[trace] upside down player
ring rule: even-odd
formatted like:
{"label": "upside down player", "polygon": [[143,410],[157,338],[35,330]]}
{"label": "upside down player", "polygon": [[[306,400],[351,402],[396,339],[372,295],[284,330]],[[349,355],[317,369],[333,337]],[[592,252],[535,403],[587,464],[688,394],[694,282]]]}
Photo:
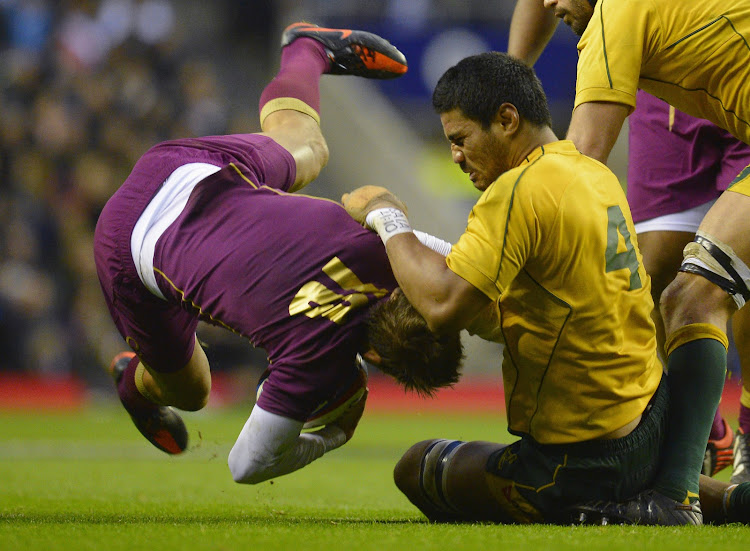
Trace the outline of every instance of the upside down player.
{"label": "upside down player", "polygon": [[[471,213],[466,230],[446,258],[423,246],[413,235],[400,202],[383,188],[368,186],[343,196],[344,206],[354,218],[379,232],[400,287],[434,332],[452,334],[490,305],[497,308],[504,342],[503,377],[509,430],[521,439],[508,446],[495,443],[428,440],[416,444],[406,452],[394,470],[395,483],[428,518],[438,521],[575,522],[584,502],[625,499],[648,490],[660,467],[670,394],[657,355],[648,275],[644,271],[627,203],[618,180],[604,165],[579,153],[570,141],[559,141],[552,131],[544,92],[532,69],[518,60],[497,52],[468,57],[447,71],[439,81],[432,97],[455,161],[483,193]],[[750,519],[750,503],[726,499],[728,484],[706,478],[701,488],[707,520]],[[641,521],[653,524],[701,524],[702,516],[698,506],[658,501]]]}
{"label": "upside down player", "polygon": [[[576,95],[568,136],[581,151],[605,163],[624,122],[633,109],[639,87],[691,116],[707,119],[750,145],[750,11],[745,0],[706,0],[690,3],[661,0],[545,0],[545,5],[580,35]],[[706,445],[726,377],[727,322],[750,298],[750,166],[740,172],[703,217],[694,241],[687,245],[680,271],[662,294],[660,306],[665,325],[667,362],[671,400],[669,427],[663,465],[654,486],[660,494],[687,504],[696,498]],[[641,496],[627,504],[598,504],[592,514],[620,515],[632,522],[650,507],[651,498]],[[733,495],[747,490],[736,489]]]}
{"label": "upside down player", "polygon": [[[187,430],[174,409],[197,410],[206,405],[211,383],[209,364],[194,332],[199,319],[236,331],[267,352],[271,363],[260,396],[227,459],[233,478],[240,483],[255,483],[294,471],[350,440],[362,413],[366,396],[343,416],[315,433],[300,433],[304,423],[335,389],[347,386],[361,376],[355,359],[359,353],[372,362],[400,361],[413,345],[426,363],[437,368],[433,385],[451,384],[462,354],[458,333],[437,341],[401,293],[391,293],[396,286],[380,240],[352,220],[337,202],[291,194],[313,180],[328,161],[328,149],[319,127],[319,79],[323,73],[350,74],[373,78],[393,78],[407,71],[404,56],[384,39],[362,31],[326,29],[299,22],[284,30],[280,71],[262,93],[260,104],[262,133],[177,140],[156,145],[137,162],[130,176],[105,206],[96,228],[95,255],[100,282],[115,324],[134,352],[118,356],[111,367],[121,402],[142,434],[161,450],[176,455],[187,448]],[[446,361],[451,379],[439,381],[439,361]]]}
{"label": "upside down player", "polygon": [[[682,250],[693,238],[705,213],[739,172],[750,163],[750,146],[708,121],[689,116],[646,92],[638,90],[636,108],[629,117],[627,195],[645,268],[651,279],[652,298],[657,305],[664,289],[674,278],[682,261]],[[718,409],[714,419],[704,460],[703,473],[712,476],[733,463],[733,448],[737,449],[731,482],[750,481],[750,391],[743,388],[739,409],[739,431],[735,434]],[[517,0],[509,32],[508,53],[533,66],[546,46],[558,24],[553,10],[545,8],[543,0]],[[750,310],[738,312],[733,321],[733,332],[742,370],[748,373],[743,378],[750,389]],[[659,309],[653,311],[660,354],[664,359],[664,328]]]}

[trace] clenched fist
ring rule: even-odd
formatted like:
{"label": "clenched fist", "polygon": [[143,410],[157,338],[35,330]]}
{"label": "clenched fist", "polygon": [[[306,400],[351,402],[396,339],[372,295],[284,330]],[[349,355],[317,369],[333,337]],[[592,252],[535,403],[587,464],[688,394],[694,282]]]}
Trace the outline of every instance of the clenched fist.
{"label": "clenched fist", "polygon": [[349,215],[365,227],[365,220],[368,213],[376,209],[383,208],[396,208],[407,214],[407,209],[404,203],[384,187],[367,185],[356,189],[349,193],[342,195],[342,204]]}

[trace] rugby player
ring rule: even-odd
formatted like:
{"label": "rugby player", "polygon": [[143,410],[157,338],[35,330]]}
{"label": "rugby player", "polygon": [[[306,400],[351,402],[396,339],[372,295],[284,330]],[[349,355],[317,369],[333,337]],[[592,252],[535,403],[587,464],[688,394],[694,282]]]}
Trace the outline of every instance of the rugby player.
{"label": "rugby player", "polygon": [[[154,445],[170,455],[183,452],[188,446],[187,429],[175,409],[200,410],[207,402],[211,384],[210,365],[194,331],[200,319],[239,334],[267,352],[270,364],[257,400],[230,453],[228,463],[235,482],[256,483],[297,470],[350,440],[364,408],[366,394],[347,412],[316,432],[301,433],[303,426],[342,389],[361,391],[363,363],[425,362],[432,376],[424,391],[455,382],[462,353],[458,333],[437,340],[401,293],[391,293],[397,287],[380,240],[351,219],[337,202],[293,194],[313,180],[328,162],[328,149],[320,128],[319,80],[323,74],[357,75],[368,78],[394,78],[408,70],[404,56],[386,40],[365,31],[321,28],[307,23],[294,23],[283,32],[280,71],[262,92],[260,103],[261,133],[174,140],[156,145],[144,155],[102,211],[95,233],[95,258],[102,289],[115,324],[132,350],[117,357],[110,368],[122,403],[140,432]],[[447,365],[448,379],[440,380],[441,362]]]}
{"label": "rugby player", "polygon": [[[555,138],[543,89],[531,68],[515,58],[497,52],[468,57],[443,74],[432,96],[454,159],[482,195],[472,210],[466,230],[446,258],[424,247],[413,234],[400,202],[382,187],[366,186],[342,197],[351,216],[378,232],[384,242],[399,286],[435,332],[449,334],[467,326],[477,313],[496,306],[504,343],[503,374],[509,431],[521,438],[508,446],[496,443],[431,440],[416,443],[394,468],[395,483],[428,518],[439,521],[556,522],[611,519],[622,522],[622,511],[612,509],[597,517],[596,503],[617,503],[639,495],[650,500],[637,521],[646,524],[701,524],[704,520],[698,503],[685,504],[652,491],[651,485],[661,469],[670,395],[657,352],[649,281],[636,242],[632,218],[619,181],[603,164],[580,153],[571,141]],[[750,517],[746,504],[730,498],[743,495],[750,483],[735,487],[706,478],[706,517],[713,521]]]}
{"label": "rugby player", "polygon": [[[682,250],[693,239],[704,215],[740,171],[750,163],[750,146],[708,121],[687,115],[645,91],[639,89],[635,108],[628,118],[628,146],[627,197],[633,218],[644,265],[651,279],[652,298],[657,306],[664,288],[674,279],[682,261]],[[729,466],[733,466],[732,482],[750,481],[750,390],[743,386],[739,407],[739,429],[735,435],[718,409],[715,415],[704,457],[703,473],[712,476]],[[559,22],[552,9],[546,9],[543,0],[518,0],[511,21],[507,52],[532,66],[538,60]],[[744,380],[750,385],[750,310],[740,310],[733,319],[732,329]],[[652,313],[656,325],[659,353],[664,359],[664,327],[659,308],[655,308]]]}

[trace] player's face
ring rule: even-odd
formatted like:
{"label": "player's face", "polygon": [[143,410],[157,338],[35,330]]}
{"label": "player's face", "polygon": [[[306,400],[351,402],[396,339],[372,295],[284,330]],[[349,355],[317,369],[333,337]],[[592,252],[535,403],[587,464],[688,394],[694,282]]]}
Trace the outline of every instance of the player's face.
{"label": "player's face", "polygon": [[544,0],[545,7],[554,11],[555,16],[561,19],[579,36],[583,34],[593,14],[593,9],[588,0]]}
{"label": "player's face", "polygon": [[445,135],[450,143],[453,162],[459,165],[462,171],[468,174],[475,188],[483,192],[491,184],[504,172],[510,168],[508,148],[503,139],[493,131],[494,125],[486,131],[479,122],[466,118],[458,108],[440,115]]}

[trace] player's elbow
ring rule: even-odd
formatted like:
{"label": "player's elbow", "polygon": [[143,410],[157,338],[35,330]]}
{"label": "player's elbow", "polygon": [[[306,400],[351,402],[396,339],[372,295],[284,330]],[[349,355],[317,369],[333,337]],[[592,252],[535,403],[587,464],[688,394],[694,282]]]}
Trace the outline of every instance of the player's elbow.
{"label": "player's elbow", "polygon": [[425,307],[422,314],[431,332],[440,335],[451,334],[459,332],[463,327],[462,319],[456,310],[448,303],[441,303],[435,302]]}

